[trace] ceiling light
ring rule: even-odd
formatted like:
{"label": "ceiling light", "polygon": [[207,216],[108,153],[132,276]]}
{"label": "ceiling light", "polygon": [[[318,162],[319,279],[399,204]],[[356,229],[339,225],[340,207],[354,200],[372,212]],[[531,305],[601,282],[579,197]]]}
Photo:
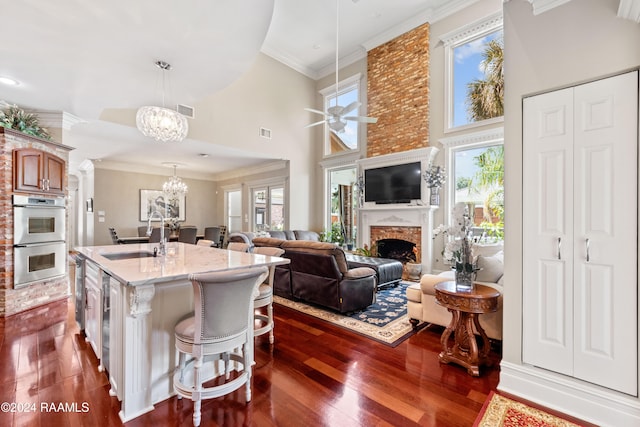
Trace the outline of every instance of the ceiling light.
{"label": "ceiling light", "polygon": [[169,200],[176,199],[188,192],[188,186],[178,177],[176,173],[177,165],[173,165],[174,170],[174,174],[169,180],[164,183],[162,187],[162,191],[168,196]]}
{"label": "ceiling light", "polygon": [[138,109],[136,116],[136,124],[138,129],[146,136],[153,137],[156,141],[169,142],[180,142],[187,136],[188,130],[188,123],[185,117],[176,111],[164,107],[165,87],[165,73],[171,69],[171,65],[163,61],[156,61],[156,66],[162,70],[162,107],[152,106],[144,106]]}
{"label": "ceiling light", "polygon": [[10,86],[18,86],[20,83],[16,80],[9,77],[4,76],[0,76],[0,83]]}

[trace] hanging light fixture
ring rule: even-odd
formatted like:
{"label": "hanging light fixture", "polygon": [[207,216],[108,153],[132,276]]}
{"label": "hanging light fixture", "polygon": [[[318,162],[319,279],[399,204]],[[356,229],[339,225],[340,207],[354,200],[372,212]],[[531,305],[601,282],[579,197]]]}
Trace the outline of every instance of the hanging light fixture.
{"label": "hanging light fixture", "polygon": [[170,63],[162,61],[158,61],[154,64],[162,70],[162,107],[152,106],[144,106],[138,109],[136,116],[136,120],[137,128],[146,136],[153,137],[156,141],[169,142],[180,142],[187,136],[188,130],[188,123],[185,117],[176,111],[164,107],[165,99],[165,73],[171,69]]}
{"label": "hanging light fixture", "polygon": [[177,199],[188,192],[188,186],[178,177],[176,171],[178,165],[173,164],[174,172],[173,176],[167,181],[163,184],[162,189],[167,196],[169,200]]}

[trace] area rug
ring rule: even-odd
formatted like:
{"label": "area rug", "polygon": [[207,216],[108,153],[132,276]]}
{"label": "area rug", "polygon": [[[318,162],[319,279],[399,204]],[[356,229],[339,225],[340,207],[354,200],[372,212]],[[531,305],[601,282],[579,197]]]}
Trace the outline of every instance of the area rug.
{"label": "area rug", "polygon": [[297,301],[293,301],[279,296],[274,296],[274,302],[349,330],[393,347],[397,346],[401,342],[416,332],[409,322],[407,314],[406,292],[407,282],[402,282],[395,287],[381,290],[376,295],[376,303],[361,311],[343,315],[321,307]]}
{"label": "area rug", "polygon": [[515,401],[495,393],[491,392],[484,404],[484,405],[473,426],[476,427],[580,427],[579,425],[562,419],[535,408],[529,406],[523,403]]}

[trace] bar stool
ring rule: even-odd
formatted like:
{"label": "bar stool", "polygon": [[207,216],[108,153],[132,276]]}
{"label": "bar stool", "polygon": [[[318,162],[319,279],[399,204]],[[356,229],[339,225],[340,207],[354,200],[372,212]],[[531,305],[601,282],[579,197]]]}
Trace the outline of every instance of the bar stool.
{"label": "bar stool", "polygon": [[[210,273],[192,274],[188,277],[192,283],[194,294],[194,315],[179,322],[175,328],[175,346],[179,353],[179,363],[174,376],[174,391],[181,397],[191,398],[194,403],[193,424],[199,427],[201,419],[201,400],[227,395],[245,385],[247,404],[251,399],[251,381],[253,358],[253,297],[257,287],[268,275],[268,269],[264,267]],[[224,361],[227,374],[224,381],[216,380],[216,385],[202,386],[208,381],[221,376],[220,361]],[[235,363],[239,374],[229,381],[227,362],[231,358]],[[214,366],[204,370],[203,363],[213,358]],[[187,364],[187,355],[193,356]]]}
{"label": "bar stool", "polygon": [[[269,334],[269,343],[274,344],[274,336],[273,331],[274,327],[273,314],[273,286],[275,271],[275,265],[269,266],[269,274],[268,279],[259,286],[259,293],[254,300],[254,321],[254,333],[255,338],[268,332]],[[254,247],[253,253],[271,256],[280,256],[285,252],[283,249],[275,247]],[[266,307],[267,314],[265,315],[256,310],[262,307]],[[260,327],[255,325],[262,325]]]}

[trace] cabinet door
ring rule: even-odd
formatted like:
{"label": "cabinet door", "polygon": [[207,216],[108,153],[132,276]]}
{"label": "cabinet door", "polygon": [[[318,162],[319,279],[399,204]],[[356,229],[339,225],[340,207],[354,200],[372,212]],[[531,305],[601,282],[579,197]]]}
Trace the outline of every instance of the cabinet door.
{"label": "cabinet door", "polygon": [[573,374],[573,289],[572,285],[573,253],[572,243],[573,191],[573,89],[566,89],[525,99],[523,106],[523,215],[523,358],[524,362],[569,375]]}
{"label": "cabinet door", "polygon": [[576,214],[574,218],[574,290],[575,300],[574,323],[575,339],[574,376],[579,378],[634,395],[637,389],[637,270],[638,266],[637,229],[638,213],[637,209],[638,179],[637,167],[638,97],[637,71],[576,87],[574,92],[575,112],[575,178],[574,205]]}
{"label": "cabinet door", "polygon": [[14,151],[14,190],[18,191],[43,192],[43,187],[44,172],[42,167],[44,160],[44,152],[33,149],[19,149]]}
{"label": "cabinet door", "polygon": [[51,193],[64,194],[64,180],[66,173],[66,164],[64,160],[51,154],[45,153],[44,160],[44,178],[47,180],[46,191]]}

